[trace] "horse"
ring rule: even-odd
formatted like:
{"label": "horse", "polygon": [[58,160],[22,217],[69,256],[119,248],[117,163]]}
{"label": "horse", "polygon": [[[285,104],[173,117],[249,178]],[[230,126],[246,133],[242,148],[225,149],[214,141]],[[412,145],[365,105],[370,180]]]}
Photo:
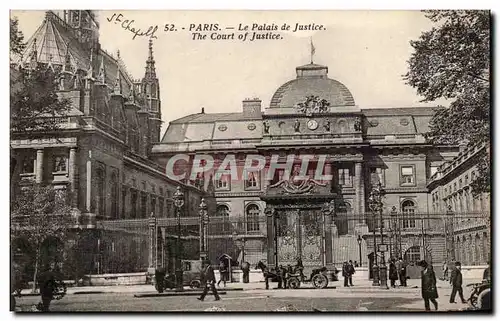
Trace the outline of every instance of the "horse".
{"label": "horse", "polygon": [[281,281],[282,279],[278,272],[277,272],[275,268],[273,268],[269,269],[262,261],[259,261],[256,266],[255,269],[259,269],[262,271],[265,281],[267,291],[269,288],[269,279],[271,279],[271,281],[275,281],[277,279],[278,284],[278,288],[281,288]]}

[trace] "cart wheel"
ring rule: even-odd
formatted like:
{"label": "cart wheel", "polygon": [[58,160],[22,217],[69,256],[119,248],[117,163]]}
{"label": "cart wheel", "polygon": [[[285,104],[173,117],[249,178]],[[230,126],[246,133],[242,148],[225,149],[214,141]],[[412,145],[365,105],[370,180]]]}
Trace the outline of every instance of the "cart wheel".
{"label": "cart wheel", "polygon": [[319,289],[323,289],[327,287],[328,283],[328,280],[326,276],[322,274],[317,274],[313,277],[312,282],[315,288]]}
{"label": "cart wheel", "polygon": [[296,277],[291,277],[288,281],[288,287],[291,289],[296,289],[300,287],[300,280]]}
{"label": "cart wheel", "polygon": [[201,287],[201,282],[198,280],[194,280],[190,282],[190,286],[192,289],[196,289]]}

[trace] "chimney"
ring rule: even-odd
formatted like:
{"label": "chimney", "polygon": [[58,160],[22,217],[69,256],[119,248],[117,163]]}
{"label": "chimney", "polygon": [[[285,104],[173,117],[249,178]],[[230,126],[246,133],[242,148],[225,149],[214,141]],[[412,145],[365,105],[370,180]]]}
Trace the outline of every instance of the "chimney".
{"label": "chimney", "polygon": [[261,112],[261,101],[259,98],[255,98],[251,99],[250,98],[246,98],[242,103],[243,111],[243,115],[246,116],[261,117],[262,113]]}
{"label": "chimney", "polygon": [[202,107],[201,110],[201,114],[204,114],[205,112],[204,107]]}

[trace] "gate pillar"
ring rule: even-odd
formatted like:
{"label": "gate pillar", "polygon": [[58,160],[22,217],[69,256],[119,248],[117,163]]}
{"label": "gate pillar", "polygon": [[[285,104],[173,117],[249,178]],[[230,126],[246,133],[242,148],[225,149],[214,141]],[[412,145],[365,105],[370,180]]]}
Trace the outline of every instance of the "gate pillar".
{"label": "gate pillar", "polygon": [[266,207],[265,211],[267,223],[267,242],[268,246],[267,253],[267,266],[277,265],[277,259],[276,246],[277,242],[276,223],[276,216],[275,218],[276,213],[275,209],[271,207]]}

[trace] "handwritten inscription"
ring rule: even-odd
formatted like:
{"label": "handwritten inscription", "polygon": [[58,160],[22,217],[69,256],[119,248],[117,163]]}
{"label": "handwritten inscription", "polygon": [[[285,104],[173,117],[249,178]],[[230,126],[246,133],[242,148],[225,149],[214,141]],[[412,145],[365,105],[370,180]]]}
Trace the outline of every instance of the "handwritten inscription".
{"label": "handwritten inscription", "polygon": [[248,24],[240,23],[236,25],[229,26],[225,26],[218,23],[191,23],[177,28],[176,24],[168,23],[164,24],[161,29],[156,25],[151,25],[146,29],[136,27],[136,21],[133,19],[127,19],[122,13],[115,13],[107,18],[108,22],[119,25],[125,30],[132,34],[132,39],[139,37],[148,37],[152,39],[158,39],[159,32],[168,33],[174,33],[180,31],[189,32],[191,40],[200,41],[233,41],[238,40],[243,42],[247,41],[252,42],[260,40],[282,40],[287,33],[296,33],[306,31],[325,31],[326,27],[322,24],[310,23],[300,23],[296,22],[292,24],[285,23],[281,24],[271,23],[252,23]]}
{"label": "handwritten inscription", "polygon": [[156,33],[158,29],[157,25],[153,26],[149,26],[149,28],[145,31],[139,28],[134,27],[135,20],[130,20],[124,18],[123,14],[118,14],[114,13],[111,17],[106,18],[109,22],[113,22],[116,24],[121,24],[122,28],[132,33],[133,35],[132,40],[139,36],[140,37],[142,36],[149,37],[152,39],[157,39]]}

